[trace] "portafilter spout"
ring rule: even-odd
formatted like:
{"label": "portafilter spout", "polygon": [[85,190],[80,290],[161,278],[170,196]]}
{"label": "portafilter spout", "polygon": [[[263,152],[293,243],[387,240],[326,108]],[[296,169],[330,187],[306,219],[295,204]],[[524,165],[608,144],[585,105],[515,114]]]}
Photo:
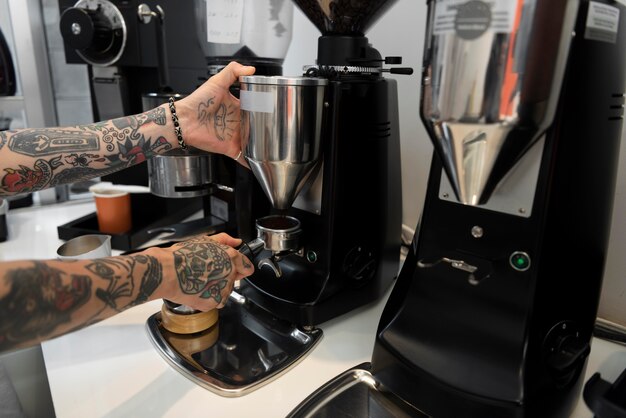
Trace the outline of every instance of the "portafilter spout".
{"label": "portafilter spout", "polygon": [[323,113],[328,79],[312,77],[257,76],[241,76],[240,81],[240,95],[242,118],[241,130],[244,141],[242,152],[252,171],[273,206],[278,209],[288,209],[314,172],[320,161]]}

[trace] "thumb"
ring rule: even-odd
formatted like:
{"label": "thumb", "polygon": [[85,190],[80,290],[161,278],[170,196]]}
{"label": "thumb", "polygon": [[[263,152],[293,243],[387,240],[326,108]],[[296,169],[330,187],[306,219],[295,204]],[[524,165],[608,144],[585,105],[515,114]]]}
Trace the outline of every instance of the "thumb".
{"label": "thumb", "polygon": [[252,75],[255,71],[255,67],[251,66],[246,66],[242,65],[237,62],[231,62],[224,68],[210,79],[214,82],[219,86],[227,89],[241,76]]}

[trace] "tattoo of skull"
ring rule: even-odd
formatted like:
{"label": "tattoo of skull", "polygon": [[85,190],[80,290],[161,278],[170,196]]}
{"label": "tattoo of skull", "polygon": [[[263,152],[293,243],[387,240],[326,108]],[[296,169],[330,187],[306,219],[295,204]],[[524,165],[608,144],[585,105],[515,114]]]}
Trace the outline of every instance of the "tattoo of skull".
{"label": "tattoo of skull", "polygon": [[200,294],[201,298],[214,299],[218,304],[222,302],[222,290],[226,287],[228,282],[227,278],[233,270],[232,262],[224,246],[214,242],[196,242],[200,240],[193,240],[183,244],[173,253],[176,273],[181,290],[187,294]]}

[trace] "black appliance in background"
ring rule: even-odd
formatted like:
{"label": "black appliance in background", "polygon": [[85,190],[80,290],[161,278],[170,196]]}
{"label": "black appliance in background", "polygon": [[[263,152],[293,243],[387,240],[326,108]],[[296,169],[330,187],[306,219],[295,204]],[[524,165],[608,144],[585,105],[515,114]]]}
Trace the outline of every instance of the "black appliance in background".
{"label": "black appliance in background", "polygon": [[15,95],[17,83],[15,71],[11,54],[8,44],[0,28],[0,96],[10,96]]}
{"label": "black appliance in background", "polygon": [[[283,61],[290,38],[290,27],[285,27],[284,37],[273,37],[254,25],[277,25],[282,4],[267,3],[271,16],[269,22],[255,22],[255,16],[249,16],[253,31],[249,34],[243,34],[242,45],[236,45],[207,42],[207,7],[219,7],[203,0],[184,1],[170,0],[59,0],[61,17],[60,29],[63,36],[67,63],[88,64],[94,119],[98,121],[144,112],[147,103],[156,106],[155,98],[167,99],[167,92],[182,97],[192,92],[209,77],[215,74],[231,60],[255,66],[258,74],[281,74]],[[235,197],[232,191],[235,187],[238,164],[228,157],[210,154],[213,176],[210,194],[202,197],[160,197],[149,195],[133,195],[132,200],[142,200],[141,206],[172,208],[198,209],[198,204],[204,209],[205,218],[210,218],[212,202],[217,202],[215,213],[226,213],[227,231],[236,236]],[[144,163],[102,178],[113,183],[148,185],[150,176]],[[251,36],[267,38],[259,51],[245,44]],[[238,175],[254,180],[248,170],[243,170]],[[239,95],[236,83],[230,90],[235,95]],[[260,3],[253,6],[266,7]]]}
{"label": "black appliance in background", "polygon": [[[60,14],[60,30],[64,39],[66,62],[72,64],[88,64],[88,69],[94,121],[106,120],[143,112],[142,96],[158,90],[159,82],[157,39],[154,22],[144,24],[139,15],[140,5],[144,4],[154,11],[159,5],[165,13],[164,25],[167,36],[165,43],[167,50],[170,88],[176,93],[189,94],[208,77],[204,55],[195,32],[194,8],[192,2],[181,2],[173,0],[122,1],[118,0],[59,0]],[[106,180],[116,183],[147,185],[148,180],[145,163],[108,176]]]}
{"label": "black appliance in background", "polygon": [[157,90],[159,85],[157,39],[154,22],[143,23],[139,15],[139,6],[145,4],[153,11],[159,6],[164,10],[164,24],[167,35],[165,41],[168,54],[168,65],[171,87],[174,92],[185,94],[191,93],[207,76],[206,61],[195,31],[194,9],[192,2],[181,2],[174,0],[148,0],[144,1],[126,0],[59,0],[61,17],[60,30],[64,39],[66,62],[72,64],[88,64],[93,99],[94,119],[98,121],[142,112],[142,95]]}
{"label": "black appliance in background", "polygon": [[0,28],[0,96],[10,96],[15,95],[17,83],[15,71],[11,54],[8,44]]}
{"label": "black appliance in background", "polygon": [[[87,64],[94,122],[145,112],[143,99],[154,92],[165,93],[164,88],[173,95],[186,95],[192,92],[209,77],[206,60],[195,30],[196,23],[194,5],[192,1],[156,0],[59,0],[60,20],[60,30],[64,40],[65,55],[67,64]],[[133,210],[133,230],[124,237],[113,237],[113,246],[119,249],[128,250],[150,238],[146,231],[150,229],[157,231],[161,227],[175,223],[203,208],[206,216],[210,216],[210,204],[208,196],[178,198],[160,197],[151,194],[131,195]],[[103,177],[102,180],[120,184],[149,185],[148,167],[145,162]],[[92,215],[87,219],[81,219],[60,228],[60,237],[65,239],[88,232],[96,226]],[[157,11],[161,12],[162,21],[156,17],[146,20],[146,12]],[[163,74],[167,74],[167,86],[163,85]],[[232,177],[227,170],[221,170],[217,172]],[[219,162],[223,165],[229,162]]]}

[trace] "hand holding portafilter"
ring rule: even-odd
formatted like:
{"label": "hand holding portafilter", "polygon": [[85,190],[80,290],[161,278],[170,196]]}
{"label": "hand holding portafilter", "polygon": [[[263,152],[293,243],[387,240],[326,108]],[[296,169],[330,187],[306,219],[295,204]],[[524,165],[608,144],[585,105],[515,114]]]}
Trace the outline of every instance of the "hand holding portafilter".
{"label": "hand holding portafilter", "polygon": [[[194,334],[208,329],[212,327],[217,323],[219,315],[219,308],[225,305],[227,296],[222,295],[222,300],[220,304],[217,308],[206,311],[201,311],[190,306],[165,299],[161,311],[161,322],[164,328],[173,333],[178,334]],[[247,244],[243,244],[237,249],[241,254],[249,259],[251,259],[263,249],[263,245],[255,240]],[[189,240],[192,242],[195,240],[209,240],[209,236],[201,236],[196,239]],[[250,264],[248,267],[244,257],[243,263],[245,268],[251,268]],[[210,292],[210,289],[203,289],[202,292]],[[184,245],[184,243],[174,244],[177,245]],[[190,248],[190,250],[198,250]]]}

